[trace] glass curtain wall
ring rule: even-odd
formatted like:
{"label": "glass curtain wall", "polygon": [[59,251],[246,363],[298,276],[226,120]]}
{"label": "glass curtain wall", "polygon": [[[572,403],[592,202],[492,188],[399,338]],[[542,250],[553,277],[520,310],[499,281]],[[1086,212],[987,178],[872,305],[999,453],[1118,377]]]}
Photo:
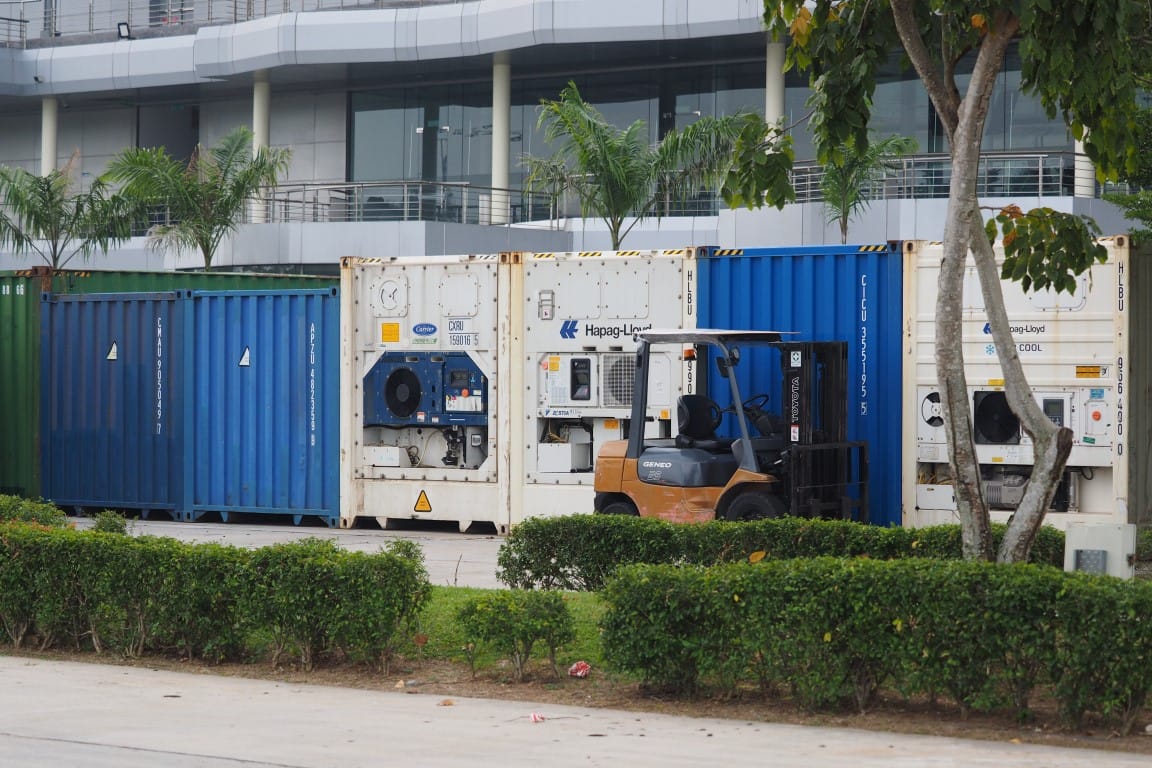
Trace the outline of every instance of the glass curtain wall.
{"label": "glass curtain wall", "polygon": [[[490,185],[491,147],[491,82],[480,81],[378,90],[352,93],[348,167],[351,181],[437,181],[484,187]],[[763,113],[765,72],[762,58],[746,61],[601,71],[573,76],[584,98],[598,108],[613,125],[623,127],[639,119],[647,124],[649,141],[655,142],[672,128],[682,128],[702,116],[730,114],[741,109]],[[985,151],[1025,153],[1072,151],[1073,142],[1062,122],[1049,119],[1036,98],[1020,91],[1020,64],[1013,48],[1004,72],[1000,74],[985,131]],[[874,97],[872,134],[878,138],[898,134],[915,138],[921,155],[946,153],[947,147],[939,121],[919,80],[909,71],[900,71],[894,60],[881,74]],[[547,156],[552,152],[538,126],[540,100],[556,98],[570,78],[554,77],[514,77],[512,85],[511,137],[509,177],[512,188],[522,188],[525,172],[521,162],[524,155]],[[792,71],[785,76],[785,117],[792,129],[798,163],[811,160],[816,155],[807,125],[807,76]],[[946,189],[947,162],[942,158],[925,166]]]}
{"label": "glass curtain wall", "polygon": [[[410,87],[354,93],[351,98],[349,181],[417,180],[467,183],[483,187],[489,183],[491,166],[491,85],[488,81],[427,87]],[[729,114],[742,108],[763,112],[763,65],[757,61],[746,64],[598,73],[573,77],[584,99],[595,105],[612,125],[624,127],[639,119],[647,125],[649,141],[654,142],[671,128],[682,128],[704,115]],[[513,79],[512,83],[510,181],[515,188],[522,184],[525,172],[521,162],[524,155],[547,156],[552,152],[538,123],[540,101],[556,98],[570,79],[559,77]]]}

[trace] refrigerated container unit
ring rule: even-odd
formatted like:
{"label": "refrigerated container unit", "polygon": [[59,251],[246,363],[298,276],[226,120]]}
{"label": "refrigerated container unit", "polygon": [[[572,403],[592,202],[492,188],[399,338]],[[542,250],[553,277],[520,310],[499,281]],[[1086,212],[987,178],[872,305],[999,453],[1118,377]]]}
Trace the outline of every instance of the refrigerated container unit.
{"label": "refrigerated container unit", "polygon": [[310,516],[334,526],[339,518],[338,434],[339,312],[337,287],[311,290],[245,291],[183,291],[117,294],[43,295],[41,317],[41,398],[42,472],[45,497],[64,507],[140,509],[143,513],[164,512],[179,520],[194,520],[215,512],[225,521],[237,513],[290,515],[296,524]]}
{"label": "refrigerated container unit", "polygon": [[[1017,282],[1001,281],[1014,341],[1032,392],[1045,415],[1073,431],[1073,447],[1046,522],[1065,529],[1073,523],[1120,525],[1151,523],[1148,471],[1150,442],[1147,391],[1150,381],[1148,339],[1152,309],[1146,299],[1152,277],[1144,259],[1134,257],[1127,236],[1102,239],[1108,258],[1077,278],[1074,294],[1046,290],[1024,293]],[[904,390],[904,503],[906,524],[921,525],[957,521],[934,357],[937,284],[943,244],[910,241],[905,244],[907,295],[906,383]],[[976,452],[985,499],[995,520],[1006,520],[1020,503],[1033,466],[1032,442],[1006,403],[1003,376],[991,337],[978,278],[970,259],[964,279],[963,349]],[[997,258],[1004,258],[998,243]]]}
{"label": "refrigerated container unit", "polygon": [[338,278],[293,275],[211,272],[64,271],[52,273],[47,268],[38,268],[0,273],[0,404],[0,493],[36,498],[42,495],[40,472],[42,437],[40,431],[40,364],[42,293],[47,292],[59,295],[171,291],[180,289],[199,290],[257,290],[324,289],[339,286]]}
{"label": "refrigerated container unit", "polygon": [[[881,244],[731,249],[708,248],[698,261],[698,327],[795,332],[794,338],[807,341],[842,341],[848,343],[847,368],[848,382],[847,439],[868,443],[869,521],[882,526],[901,524],[901,402],[895,393],[900,392],[902,377],[902,307],[903,285],[901,247],[896,243]],[[765,358],[766,370],[742,372],[764,382],[782,381],[777,359]],[[723,394],[727,385],[712,368],[697,390]],[[779,413],[783,404],[769,402],[769,407]]]}
{"label": "refrigerated container unit", "polygon": [[342,306],[340,409],[341,525],[350,528],[361,518],[373,518],[383,527],[400,518],[456,522],[462,531],[475,522],[488,523],[505,532],[509,524],[509,422],[513,388],[508,371],[511,330],[512,255],[511,254],[411,257],[386,259],[346,258],[341,262]]}
{"label": "refrigerated container unit", "polygon": [[[591,513],[594,505],[594,462],[601,445],[628,435],[636,367],[634,334],[647,328],[677,329],[694,327],[696,248],[593,252],[523,253],[519,259],[522,323],[513,330],[515,375],[522,376],[523,407],[513,420],[513,524],[527,517]],[[690,378],[682,355],[662,352],[653,356],[646,423],[640,427],[653,437],[671,437],[671,415]]]}

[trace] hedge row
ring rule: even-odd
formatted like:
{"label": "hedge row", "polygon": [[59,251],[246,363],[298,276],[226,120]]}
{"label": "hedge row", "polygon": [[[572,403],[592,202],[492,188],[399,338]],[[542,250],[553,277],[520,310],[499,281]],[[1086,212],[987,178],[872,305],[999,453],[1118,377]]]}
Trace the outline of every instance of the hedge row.
{"label": "hedge row", "polygon": [[[958,524],[914,529],[884,528],[845,521],[788,518],[738,523],[719,521],[693,525],[672,524],[648,518],[606,515],[583,515],[551,518],[531,518],[513,529],[498,553],[498,579],[514,588],[553,588],[582,591],[598,591],[619,566],[630,564],[670,564],[709,565],[745,560],[752,552],[765,552],[769,559],[806,558],[825,556],[866,557],[883,560],[909,558],[961,559],[961,534]],[[1045,526],[1038,535],[1032,550],[1032,561],[1062,567],[1064,556],[1064,533]],[[1004,533],[1005,525],[992,526],[997,545]]]}
{"label": "hedge row", "polygon": [[474,674],[476,654],[479,647],[486,644],[494,648],[511,662],[515,682],[522,682],[525,678],[527,664],[537,643],[546,646],[553,677],[557,675],[557,650],[575,640],[575,621],[561,593],[554,591],[492,590],[471,599],[460,608],[456,616],[462,627],[467,640],[464,650]]}
{"label": "hedge row", "polygon": [[11,522],[26,522],[33,523],[48,527],[61,528],[69,527],[69,523],[66,513],[54,505],[48,502],[28,500],[17,496],[0,494],[0,523]]}
{"label": "hedge row", "polygon": [[286,654],[293,656],[308,670],[322,653],[334,652],[386,667],[405,630],[430,598],[431,588],[417,545],[399,541],[387,552],[373,555],[341,551],[332,541],[312,539],[253,550],[210,544],[185,544],[171,539],[52,529],[22,524],[4,524],[0,526],[0,623],[9,643],[113,652],[133,657],[149,652],[172,652],[214,660],[255,656],[270,648],[274,665]]}
{"label": "hedge row", "polygon": [[914,559],[888,561],[820,558],[811,560],[781,560],[713,567],[631,566],[620,569],[601,594],[608,607],[602,626],[605,660],[656,685],[687,692],[705,684],[727,692],[754,684],[769,692],[785,690],[806,708],[839,707],[851,702],[862,711],[883,687],[909,696],[948,697],[963,713],[1010,706],[1024,720],[1036,686],[1049,686],[1069,724],[1078,725],[1089,712],[1114,721],[1127,734],[1152,691],[1152,634],[1146,625],[1152,613],[1152,584],[1065,573],[1051,567]]}

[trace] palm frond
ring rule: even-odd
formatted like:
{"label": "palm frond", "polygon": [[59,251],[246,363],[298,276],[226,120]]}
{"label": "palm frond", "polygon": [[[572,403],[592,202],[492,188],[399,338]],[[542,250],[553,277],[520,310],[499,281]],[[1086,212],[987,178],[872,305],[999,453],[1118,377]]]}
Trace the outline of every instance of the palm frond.
{"label": "palm frond", "polygon": [[[653,214],[660,203],[672,196],[680,198],[706,187],[718,188],[730,164],[743,115],[720,118],[704,118],[681,132],[671,132],[662,142],[650,144],[647,124],[639,120],[621,130],[610,124],[596,108],[584,101],[574,83],[567,84],[556,101],[542,101],[538,123],[553,151],[551,158],[524,157],[522,162],[529,170],[526,186],[530,189],[545,189],[555,196],[569,190],[579,197],[583,216],[604,219],[616,246],[637,222]],[[635,220],[625,229],[622,222],[629,217]]]}
{"label": "palm frond", "polygon": [[162,149],[135,149],[124,152],[112,163],[107,174],[109,180],[122,183],[124,193],[143,204],[160,204],[168,209],[169,222],[152,228],[149,233],[150,246],[163,250],[196,249],[202,253],[206,267],[210,267],[213,256],[223,238],[235,230],[247,205],[264,187],[273,186],[288,167],[290,151],[283,148],[262,148],[253,155],[251,130],[241,127],[224,136],[217,145],[208,150],[198,146],[186,164],[174,159]]}
{"label": "palm frond", "polygon": [[123,197],[112,192],[106,184],[97,179],[87,191],[78,191],[75,176],[76,160],[74,156],[64,167],[41,177],[20,169],[0,168],[0,200],[4,204],[0,216],[0,241],[10,246],[17,252],[33,252],[52,269],[60,269],[77,255],[87,256],[96,251],[106,251],[111,245],[129,238],[132,218],[132,208]]}

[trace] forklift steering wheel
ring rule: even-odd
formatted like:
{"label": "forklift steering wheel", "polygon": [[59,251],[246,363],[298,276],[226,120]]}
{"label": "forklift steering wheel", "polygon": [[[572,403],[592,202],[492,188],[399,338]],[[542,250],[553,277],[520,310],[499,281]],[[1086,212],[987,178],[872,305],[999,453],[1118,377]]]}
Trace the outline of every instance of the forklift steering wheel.
{"label": "forklift steering wheel", "polygon": [[770,399],[769,394],[757,394],[744,401],[741,405],[745,411],[761,411],[765,409]]}

